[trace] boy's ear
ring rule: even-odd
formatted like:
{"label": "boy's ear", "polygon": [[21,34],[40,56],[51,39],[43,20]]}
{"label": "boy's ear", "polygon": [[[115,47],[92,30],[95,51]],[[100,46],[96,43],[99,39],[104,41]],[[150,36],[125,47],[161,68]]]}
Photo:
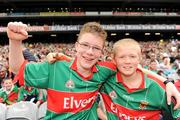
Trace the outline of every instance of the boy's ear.
{"label": "boy's ear", "polygon": [[143,59],[141,54],[140,56],[139,60],[139,64],[142,63]]}
{"label": "boy's ear", "polygon": [[75,44],[75,49],[77,52],[78,45],[77,41]]}

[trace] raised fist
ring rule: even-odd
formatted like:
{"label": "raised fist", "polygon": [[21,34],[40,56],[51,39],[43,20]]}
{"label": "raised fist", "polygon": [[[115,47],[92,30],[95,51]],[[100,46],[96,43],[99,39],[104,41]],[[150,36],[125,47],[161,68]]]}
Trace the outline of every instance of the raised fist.
{"label": "raised fist", "polygon": [[21,22],[9,22],[7,26],[7,35],[10,40],[16,40],[20,41],[24,40],[28,38],[27,28],[28,28],[26,24],[24,24]]}

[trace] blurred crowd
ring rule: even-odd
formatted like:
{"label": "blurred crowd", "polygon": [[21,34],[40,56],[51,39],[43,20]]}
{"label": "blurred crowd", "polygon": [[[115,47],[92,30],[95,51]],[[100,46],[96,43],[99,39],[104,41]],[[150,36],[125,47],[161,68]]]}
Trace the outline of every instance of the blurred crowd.
{"label": "blurred crowd", "polygon": [[[140,42],[140,43],[142,47],[142,53],[143,53],[141,66],[150,70],[164,77],[171,79],[173,79],[177,85],[175,86],[179,86],[180,89],[180,41],[176,40],[167,41],[159,40],[161,41],[156,41]],[[19,86],[18,82],[18,79],[14,73],[12,73],[10,67],[9,69],[8,60],[8,49],[9,51],[8,45],[0,45],[0,98],[0,102],[6,104],[6,105],[10,105],[16,102],[23,101],[30,101],[35,103],[39,105],[46,101],[46,90],[34,88],[32,87],[23,86]],[[73,58],[74,57],[76,53],[75,49],[74,44],[56,43],[24,43],[24,48],[23,53],[24,57],[26,60],[36,62],[40,62],[46,60],[46,56],[51,52],[60,52]],[[112,51],[113,43],[112,41],[110,42],[106,42],[104,50],[104,55],[101,59],[101,60],[106,61],[111,61],[113,56],[112,55]]]}

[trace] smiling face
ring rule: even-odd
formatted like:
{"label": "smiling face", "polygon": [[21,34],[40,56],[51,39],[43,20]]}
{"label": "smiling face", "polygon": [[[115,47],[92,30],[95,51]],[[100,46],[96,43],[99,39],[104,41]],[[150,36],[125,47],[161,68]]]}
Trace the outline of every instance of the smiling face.
{"label": "smiling face", "polygon": [[131,39],[124,39],[122,40],[121,40],[115,43],[114,46],[113,50],[114,52],[114,60],[116,64],[118,69],[123,76],[127,76],[128,77],[134,75],[137,69],[139,62],[140,64],[141,56],[141,49],[138,43],[135,41]]}
{"label": "smiling face", "polygon": [[95,65],[99,58],[102,54],[102,51],[104,43],[103,39],[100,37],[91,33],[86,33],[84,34],[83,34],[75,45],[77,53],[76,55],[77,57],[77,67],[84,70],[90,70],[93,66],[94,65]]}
{"label": "smiling face", "polygon": [[5,81],[4,79],[3,87],[7,90],[5,91],[10,91],[13,86],[13,84],[12,79],[7,79]]}
{"label": "smiling face", "polygon": [[75,45],[76,51],[77,51],[76,55],[77,59],[77,67],[79,72],[90,72],[93,65],[95,65],[99,58],[102,54],[102,52],[107,35],[107,34],[99,24],[95,22],[90,22],[88,23],[87,23],[82,27],[77,41]]}
{"label": "smiling face", "polygon": [[157,68],[158,66],[156,61],[154,60],[152,60],[149,65],[149,69],[152,70],[157,70]]}
{"label": "smiling face", "polygon": [[3,80],[5,77],[6,73],[6,69],[3,65],[0,71],[0,76]]}

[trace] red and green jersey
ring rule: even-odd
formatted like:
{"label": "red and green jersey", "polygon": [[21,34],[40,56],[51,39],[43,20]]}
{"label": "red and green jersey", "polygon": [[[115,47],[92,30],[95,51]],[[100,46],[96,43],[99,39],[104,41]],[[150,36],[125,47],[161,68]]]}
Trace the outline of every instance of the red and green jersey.
{"label": "red and green jersey", "polygon": [[[36,87],[44,89],[47,89],[47,104],[48,108],[45,119],[60,120],[66,119],[67,120],[98,120],[98,118],[96,110],[97,108],[96,97],[98,93],[99,88],[104,81],[110,76],[114,74],[115,74],[116,68],[112,63],[103,62],[98,62],[92,69],[93,74],[87,77],[83,77],[80,73],[77,72],[76,59],[69,62],[67,61],[60,61],[53,63],[55,64],[50,64],[47,62],[37,63],[33,63],[27,64],[24,70],[23,69],[23,64],[19,72],[19,75],[24,75],[25,85],[30,86]],[[20,82],[21,83],[23,83],[22,78]]]}
{"label": "red and green jersey", "polygon": [[0,102],[5,104],[8,105],[12,105],[12,104],[17,102],[18,96],[18,91],[19,91],[17,86],[15,85],[10,93],[6,93],[8,92],[2,90],[0,93]]}
{"label": "red and green jersey", "polygon": [[118,119],[125,120],[159,120],[160,118],[160,114],[162,110],[171,113],[174,118],[179,118],[180,116],[180,109],[173,111],[173,103],[169,106],[167,105],[167,101],[165,91],[165,86],[158,80],[148,75],[144,75],[141,71],[143,78],[141,85],[136,89],[131,89],[123,83],[123,81],[119,72],[117,72],[116,76],[114,76],[106,81],[107,82],[102,85],[101,91],[107,113],[108,120],[120,120]]}
{"label": "red and green jersey", "polygon": [[38,88],[31,87],[33,88],[29,89],[27,88],[29,87],[21,86],[19,90],[18,98],[18,102],[21,101],[31,101],[33,98],[35,102],[40,100],[39,95],[40,97],[40,94]]}

